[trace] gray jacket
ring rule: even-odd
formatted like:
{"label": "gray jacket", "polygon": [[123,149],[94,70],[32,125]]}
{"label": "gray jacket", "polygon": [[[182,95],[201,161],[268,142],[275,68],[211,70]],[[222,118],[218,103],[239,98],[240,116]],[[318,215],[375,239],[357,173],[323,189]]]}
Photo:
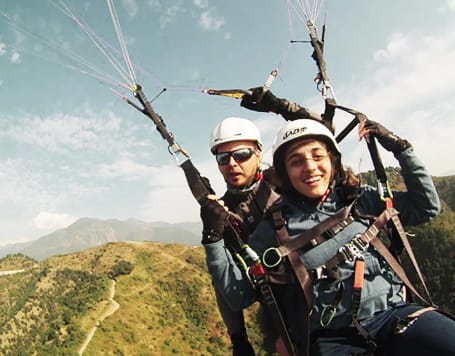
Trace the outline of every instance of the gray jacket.
{"label": "gray jacket", "polygon": [[[400,213],[400,218],[405,226],[414,225],[426,222],[435,217],[440,212],[440,202],[431,177],[411,148],[397,156],[407,188],[407,192],[394,192],[394,206]],[[371,319],[376,313],[387,310],[404,301],[402,283],[371,244],[364,254],[365,262],[365,273],[358,319],[366,321]],[[325,328],[336,329],[350,326],[352,319],[351,315],[353,280],[353,263],[344,262],[339,267],[340,279],[334,282],[328,279],[316,279],[313,285],[313,294],[314,304],[310,319],[311,323],[311,332],[321,329],[321,313],[336,301],[336,309],[333,317]],[[218,290],[223,292],[233,309],[245,308],[257,300],[257,294],[249,281],[243,278],[241,272],[221,242],[205,245],[207,265]],[[285,216],[289,233],[291,237],[311,228],[343,208],[345,204],[336,188],[320,209],[292,197],[286,200]],[[369,225],[367,220],[358,219],[331,239],[300,255],[302,261],[309,270],[315,269],[323,265],[337,253],[339,248],[351,240],[356,234],[363,233]],[[298,343],[301,328],[299,311],[304,303],[299,289],[290,285],[283,297],[280,307],[293,339]],[[264,219],[251,237],[249,244],[260,256],[267,248],[278,245],[274,227],[270,221]],[[360,190],[357,207],[362,214],[378,215],[384,210],[384,203],[379,197],[376,189],[370,186],[363,186]],[[341,300],[337,293],[342,288]],[[326,310],[324,322],[328,321]]]}

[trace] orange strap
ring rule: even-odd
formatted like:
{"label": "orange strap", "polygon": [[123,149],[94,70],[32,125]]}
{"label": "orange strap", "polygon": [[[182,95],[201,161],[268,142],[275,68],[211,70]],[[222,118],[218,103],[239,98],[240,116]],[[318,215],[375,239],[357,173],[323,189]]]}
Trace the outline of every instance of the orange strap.
{"label": "orange strap", "polygon": [[386,209],[394,208],[393,207],[393,200],[389,197],[385,197],[387,198],[383,198],[385,199],[385,203]]}
{"label": "orange strap", "polygon": [[363,289],[364,277],[364,268],[365,262],[362,258],[358,258],[355,262],[354,281],[354,289],[359,290]]}

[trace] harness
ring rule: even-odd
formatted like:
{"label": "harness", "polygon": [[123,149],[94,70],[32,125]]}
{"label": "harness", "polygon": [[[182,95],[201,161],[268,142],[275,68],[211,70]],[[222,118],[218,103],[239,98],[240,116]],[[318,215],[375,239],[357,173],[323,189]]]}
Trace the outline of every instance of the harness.
{"label": "harness", "polygon": [[264,213],[279,197],[279,194],[274,191],[267,181],[261,179],[257,189],[248,194],[246,199],[238,202],[236,200],[237,195],[230,193],[231,194],[226,194],[221,198],[233,213],[234,211],[241,223],[241,233],[242,239],[246,239],[254,230],[261,220]]}
{"label": "harness", "polygon": [[286,347],[289,351],[290,356],[296,355],[293,345],[273,291],[270,282],[270,277],[266,272],[258,255],[245,243],[247,238],[254,230],[264,214],[273,204],[280,197],[266,181],[261,181],[257,190],[248,195],[247,199],[237,204],[233,198],[235,195],[231,194],[227,194],[222,198],[235,214],[236,218],[231,220],[231,224],[235,226],[238,233],[225,235],[225,244],[233,253],[242,266],[246,276],[254,285],[259,295],[259,300],[272,318],[276,330],[280,335]]}
{"label": "harness", "polygon": [[[356,235],[347,243],[339,248],[337,254],[333,257],[321,268],[314,270],[308,270],[299,257],[300,253],[308,251],[330,239],[350,225],[356,218],[355,201],[336,214],[326,219],[319,224],[291,239],[286,226],[286,221],[283,216],[282,204],[278,204],[270,209],[273,223],[278,239],[279,246],[267,249],[262,256],[265,267],[274,268],[285,262],[289,263],[302,290],[307,313],[304,317],[307,343],[303,354],[307,354],[309,350],[309,318],[313,303],[313,297],[312,290],[314,281],[323,275],[334,280],[338,279],[337,269],[339,265],[348,262],[354,262],[352,322],[358,331],[365,339],[370,353],[373,354],[376,347],[374,339],[362,326],[357,318],[359,310],[364,279],[364,267],[365,263],[363,254],[371,245],[376,249],[408,289],[426,305],[430,306],[426,311],[435,309],[432,301],[398,215],[398,211],[393,208],[386,208],[373,222],[364,233]],[[379,239],[378,234],[389,224],[396,231],[413,264],[427,295],[428,300],[420,294],[410,281],[404,269],[385,244]],[[335,300],[322,311],[320,322],[323,327],[328,326],[335,315],[337,305],[341,300],[343,289],[340,288],[335,296]]]}

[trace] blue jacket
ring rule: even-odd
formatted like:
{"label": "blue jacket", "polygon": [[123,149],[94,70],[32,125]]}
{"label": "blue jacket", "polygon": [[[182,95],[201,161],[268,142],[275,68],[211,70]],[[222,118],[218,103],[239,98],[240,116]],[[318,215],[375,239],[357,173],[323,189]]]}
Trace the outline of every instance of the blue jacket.
{"label": "blue jacket", "polygon": [[[403,225],[407,226],[428,222],[440,212],[440,202],[431,177],[411,148],[403,152],[397,156],[407,188],[407,192],[394,192],[394,206],[399,212]],[[404,302],[402,283],[374,248],[370,245],[364,254],[365,264],[364,286],[362,290],[358,319],[365,321],[372,319],[376,313],[387,310]],[[335,314],[325,329],[338,329],[351,325],[352,292],[353,286],[353,263],[346,262],[339,265],[340,280],[316,279],[313,285],[313,308],[310,319],[311,332],[321,329],[321,314],[327,306],[337,301]],[[217,289],[223,292],[231,308],[239,310],[248,306],[257,300],[256,292],[248,280],[243,279],[240,271],[223,245],[223,241],[205,246],[207,266]],[[311,228],[330,216],[336,213],[346,205],[336,188],[320,208],[291,197],[286,202],[285,216],[289,233],[291,237]],[[356,234],[363,233],[370,224],[367,220],[356,219],[353,223],[329,240],[299,256],[307,268],[311,270],[323,265],[337,253],[339,248],[351,240]],[[298,289],[290,286],[286,292],[280,308],[295,342],[299,343],[301,326],[298,311],[304,302]],[[270,221],[263,220],[250,238],[249,244],[261,257],[266,248],[278,245],[274,227]],[[384,210],[384,202],[379,198],[376,188],[364,185],[360,190],[357,207],[362,214],[378,215]],[[337,291],[343,287],[341,301],[337,295]]]}

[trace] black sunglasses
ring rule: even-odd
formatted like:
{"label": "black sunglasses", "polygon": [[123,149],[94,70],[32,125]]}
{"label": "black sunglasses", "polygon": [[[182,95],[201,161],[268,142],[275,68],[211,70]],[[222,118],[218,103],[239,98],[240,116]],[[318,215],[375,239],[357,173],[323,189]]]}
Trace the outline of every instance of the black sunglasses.
{"label": "black sunglasses", "polygon": [[216,159],[218,164],[221,165],[227,165],[230,160],[231,155],[235,161],[239,163],[244,162],[251,158],[254,152],[254,150],[250,148],[241,148],[236,150],[228,152],[224,152],[216,153]]}

